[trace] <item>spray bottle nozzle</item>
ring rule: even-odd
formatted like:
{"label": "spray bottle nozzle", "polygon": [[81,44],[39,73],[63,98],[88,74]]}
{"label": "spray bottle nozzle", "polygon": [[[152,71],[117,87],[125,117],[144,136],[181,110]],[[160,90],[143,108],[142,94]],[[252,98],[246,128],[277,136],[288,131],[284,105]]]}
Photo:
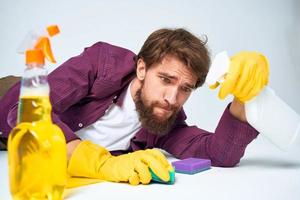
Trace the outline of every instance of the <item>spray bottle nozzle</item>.
{"label": "spray bottle nozzle", "polygon": [[210,69],[208,73],[205,81],[211,89],[212,89],[216,88],[219,84],[223,82],[226,74],[228,72],[230,63],[230,59],[226,51],[222,51],[216,55],[213,61]]}
{"label": "spray bottle nozzle", "polygon": [[27,66],[28,64],[35,63],[43,65],[44,63],[44,59],[46,56],[46,59],[53,63],[57,62],[56,61],[52,52],[51,46],[50,42],[49,37],[56,35],[60,32],[58,26],[56,25],[52,25],[47,27],[45,32],[41,33],[37,32],[38,31],[33,31],[29,32],[23,43],[21,45],[19,49],[19,53],[25,53],[26,61]]}

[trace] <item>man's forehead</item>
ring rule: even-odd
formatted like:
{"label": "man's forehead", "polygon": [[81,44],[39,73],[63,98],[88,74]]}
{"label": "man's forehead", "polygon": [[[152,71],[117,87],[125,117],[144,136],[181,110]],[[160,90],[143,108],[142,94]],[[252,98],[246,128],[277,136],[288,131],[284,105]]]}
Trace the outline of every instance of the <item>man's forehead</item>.
{"label": "man's forehead", "polygon": [[192,85],[195,85],[198,79],[194,72],[186,65],[176,57],[174,56],[165,56],[157,67],[157,72],[159,73],[163,73],[169,76],[173,77],[177,79],[181,79],[188,83]]}

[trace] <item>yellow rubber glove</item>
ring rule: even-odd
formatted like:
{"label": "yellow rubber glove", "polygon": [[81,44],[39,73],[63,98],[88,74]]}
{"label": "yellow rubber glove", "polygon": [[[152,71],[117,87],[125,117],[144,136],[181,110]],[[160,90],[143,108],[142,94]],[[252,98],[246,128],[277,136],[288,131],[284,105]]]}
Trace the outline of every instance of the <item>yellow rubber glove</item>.
{"label": "yellow rubber glove", "polygon": [[87,185],[89,185],[102,182],[106,180],[104,180],[92,178],[73,177],[68,177],[67,182],[66,188],[68,189],[73,188],[79,187]]}
{"label": "yellow rubber glove", "polygon": [[75,149],[70,159],[68,166],[68,172],[71,177],[83,177],[101,179],[114,182],[128,182],[132,185],[136,185],[140,183],[147,184],[152,180],[151,175],[149,170],[149,166],[155,174],[164,181],[170,181],[169,170],[173,169],[165,157],[160,151],[153,149],[141,150],[118,156],[113,156],[104,148],[89,141],[82,141]]}
{"label": "yellow rubber glove", "polygon": [[264,86],[268,84],[269,76],[269,64],[267,58],[263,54],[256,52],[248,52],[244,51],[237,54],[230,58],[230,65],[228,73],[226,75],[225,80],[221,85],[219,93],[219,98],[223,99],[229,94],[233,94],[236,98],[242,102],[246,102],[256,96],[262,90]]}

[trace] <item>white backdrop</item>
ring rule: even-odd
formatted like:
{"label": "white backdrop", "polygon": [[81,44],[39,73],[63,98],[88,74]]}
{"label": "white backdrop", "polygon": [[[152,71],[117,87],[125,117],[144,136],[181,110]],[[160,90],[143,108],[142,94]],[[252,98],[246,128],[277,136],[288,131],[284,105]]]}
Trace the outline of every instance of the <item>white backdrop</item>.
{"label": "white backdrop", "polygon": [[[35,0],[0,0],[0,23],[1,27],[0,36],[0,77],[12,74],[21,75],[24,68],[24,57],[16,53],[16,49],[23,38],[30,29],[45,27],[50,24],[59,24],[62,33],[52,39],[52,46],[58,62],[57,64],[46,64],[50,72],[70,57],[79,54],[84,48],[100,40],[108,42],[128,48],[137,53],[147,36],[156,29],[164,27],[184,27],[199,36],[206,34],[209,40],[208,44],[212,55],[226,49],[231,55],[241,50],[255,50],[263,52],[269,59],[271,71],[270,86],[293,108],[300,114],[300,83],[299,79],[300,73],[299,59],[300,55],[300,26],[299,22],[300,4],[298,0],[254,0],[250,1],[232,0],[223,1],[219,0],[194,0],[188,1],[174,0],[164,1],[160,0],[144,1],[139,0],[125,1],[109,1],[91,0],[87,1]],[[188,115],[188,122],[209,130],[214,129],[225,107],[232,97],[221,102],[217,97],[217,91],[211,91],[205,86],[195,92],[186,104],[185,108]]]}
{"label": "white backdrop", "polygon": [[[51,0],[0,0],[0,77],[12,74],[21,75],[24,68],[24,57],[16,53],[19,44],[28,31],[37,27],[44,27],[50,24],[59,24],[62,33],[52,39],[52,45],[58,64],[47,64],[47,69],[51,71],[72,56],[79,54],[84,48],[100,40],[128,48],[137,53],[147,36],[156,29],[167,27],[183,27],[200,36],[205,33],[209,39],[208,43],[212,56],[223,50],[227,50],[231,55],[242,50],[255,50],[263,52],[269,59],[271,68],[270,85],[290,106],[300,113],[300,68],[299,64],[300,52],[300,1],[296,0],[204,0],[153,0],[149,1],[135,0],[128,1],[122,0],[117,1],[111,0],[103,1],[99,0],[73,1]],[[300,166],[299,157],[300,150],[292,151],[287,154],[278,150],[261,136],[250,144],[245,155],[238,168],[228,170],[215,168],[209,175],[207,179],[201,177],[202,182],[194,177],[188,177],[185,184],[177,184],[177,188],[169,194],[167,189],[164,194],[168,196],[172,194],[177,198],[178,193],[195,195],[199,191],[207,196],[217,199],[254,199],[299,199],[299,170]],[[189,123],[210,130],[214,129],[226,105],[232,100],[230,96],[224,101],[217,99],[217,91],[210,91],[206,85],[194,92],[185,106]],[[144,195],[146,199],[152,198],[155,193],[155,184],[150,187],[135,188],[131,191],[127,187],[119,189],[125,185],[119,184],[114,187],[100,188],[95,185],[95,189],[75,193],[74,198],[81,199],[89,195],[95,198],[103,193],[98,193],[99,189],[108,195]],[[7,182],[1,179],[0,185],[5,191],[0,192],[4,197],[9,195]],[[7,177],[7,166],[1,165],[2,177]],[[3,163],[6,159],[3,151],[1,159]],[[110,193],[117,187],[118,192]],[[154,189],[154,193],[146,191]],[[195,187],[200,184],[199,188]]]}

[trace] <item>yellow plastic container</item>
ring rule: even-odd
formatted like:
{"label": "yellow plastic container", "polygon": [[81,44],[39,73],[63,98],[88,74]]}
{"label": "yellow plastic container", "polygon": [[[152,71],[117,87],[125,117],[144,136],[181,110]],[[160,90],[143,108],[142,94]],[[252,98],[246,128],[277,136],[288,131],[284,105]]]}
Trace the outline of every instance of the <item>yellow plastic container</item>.
{"label": "yellow plastic container", "polygon": [[[51,48],[48,36],[36,36],[39,34],[31,33],[25,41],[20,52],[25,54],[27,67],[24,73],[21,84],[18,112],[17,124],[9,134],[8,145],[9,176],[10,184],[10,190],[14,200],[61,200],[63,197],[63,192],[67,182],[67,158],[66,143],[64,135],[60,128],[52,123],[51,114],[52,107],[49,99],[50,89],[47,80],[47,71],[44,69],[45,57],[51,62],[55,62]],[[59,31],[58,26],[54,25],[46,28],[50,37],[56,35]]]}
{"label": "yellow plastic container", "polygon": [[64,189],[66,185],[67,172],[66,171],[67,166],[66,149],[66,144],[64,136],[60,128],[52,123],[51,118],[51,105],[48,96],[36,96],[34,97],[21,97],[19,107],[18,124],[11,132],[9,136],[8,145],[10,188],[13,199],[18,200],[58,200],[62,199]]}
{"label": "yellow plastic container", "polygon": [[[40,49],[31,49],[26,51],[26,62],[27,68],[22,79],[21,86],[18,110],[18,115],[17,126],[9,133],[8,145],[9,175],[10,183],[10,190],[14,200],[61,200],[63,197],[63,193],[67,180],[67,160],[66,143],[64,135],[60,128],[52,123],[51,114],[52,108],[49,97],[50,90],[47,80],[47,71],[43,68],[45,52]],[[51,48],[42,48],[46,50]]]}

